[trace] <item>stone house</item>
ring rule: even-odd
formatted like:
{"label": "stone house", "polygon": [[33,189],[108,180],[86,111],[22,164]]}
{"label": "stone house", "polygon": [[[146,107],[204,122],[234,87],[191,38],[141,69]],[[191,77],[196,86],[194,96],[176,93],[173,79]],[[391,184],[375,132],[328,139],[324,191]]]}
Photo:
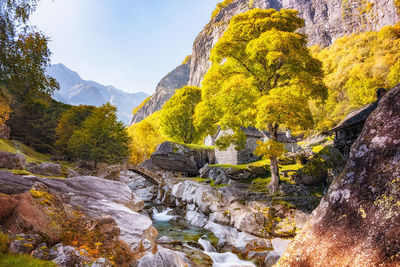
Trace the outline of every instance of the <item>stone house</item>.
{"label": "stone house", "polygon": [[[254,155],[254,151],[257,146],[257,141],[265,142],[265,141],[269,140],[269,132],[262,132],[252,126],[247,128],[242,128],[242,129],[246,135],[246,142],[245,149],[241,150],[236,150],[234,145],[232,144],[225,150],[221,150],[216,147],[215,150],[215,162],[218,164],[230,164],[234,165],[251,163],[260,159],[260,158]],[[278,132],[278,141],[284,143],[288,151],[294,152],[300,149],[296,141],[291,135],[289,131],[285,133],[283,132]],[[219,128],[216,134],[212,136],[207,136],[204,141],[205,146],[214,146],[216,141],[223,136],[230,135],[234,133],[232,129],[224,130]]]}
{"label": "stone house", "polygon": [[333,129],[329,131],[334,134],[334,147],[338,149],[343,154],[344,158],[348,158],[351,146],[359,136],[363,128],[364,124],[366,120],[369,116],[377,107],[380,100],[384,95],[387,91],[382,88],[380,88],[376,91],[378,100],[370,104],[364,106],[351,112],[337,125]]}

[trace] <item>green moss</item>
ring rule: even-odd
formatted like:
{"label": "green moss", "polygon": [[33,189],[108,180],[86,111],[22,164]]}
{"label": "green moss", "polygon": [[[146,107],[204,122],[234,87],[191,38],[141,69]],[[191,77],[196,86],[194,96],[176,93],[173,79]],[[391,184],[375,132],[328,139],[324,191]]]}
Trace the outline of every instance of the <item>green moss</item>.
{"label": "green moss", "polygon": [[186,147],[193,149],[210,149],[214,150],[216,148],[213,146],[206,146],[198,144],[187,144],[178,142],[176,143]]}
{"label": "green moss", "polygon": [[230,168],[238,170],[247,169],[251,166],[254,167],[261,167],[270,165],[270,160],[268,159],[265,159],[246,164],[235,165],[225,164],[218,164],[210,165],[210,167],[217,167],[226,168]]}
{"label": "green moss", "polygon": [[49,261],[45,261],[39,260],[29,256],[16,254],[0,254],[0,266],[14,266],[35,267],[57,267],[57,265],[53,262]]}
{"label": "green moss", "polygon": [[33,198],[34,198],[38,199],[39,203],[43,205],[50,205],[53,200],[54,200],[52,196],[46,192],[44,191],[40,191],[32,189],[29,191]]}
{"label": "green moss", "polygon": [[291,209],[296,208],[294,207],[296,206],[291,203],[287,201],[280,199],[273,199],[272,202],[273,205],[281,205],[289,209]]}
{"label": "green moss", "polygon": [[27,146],[18,141],[9,140],[1,139],[0,137],[0,151],[3,151],[13,153],[19,153],[25,156],[28,163],[31,162],[36,162],[38,163],[45,162],[49,161],[51,156],[47,154],[43,154],[35,151]]}

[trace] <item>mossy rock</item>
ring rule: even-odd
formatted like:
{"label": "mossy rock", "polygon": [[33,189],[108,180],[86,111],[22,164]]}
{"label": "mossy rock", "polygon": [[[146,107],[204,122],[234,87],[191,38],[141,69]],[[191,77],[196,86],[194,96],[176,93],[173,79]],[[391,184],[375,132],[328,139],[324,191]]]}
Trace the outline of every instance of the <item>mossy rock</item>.
{"label": "mossy rock", "polygon": [[345,162],[342,155],[339,150],[333,147],[325,147],[319,152],[310,160],[306,164],[302,169],[300,169],[294,177],[295,182],[299,184],[310,185],[318,184],[325,182],[328,175],[328,169],[339,169],[343,167]]}

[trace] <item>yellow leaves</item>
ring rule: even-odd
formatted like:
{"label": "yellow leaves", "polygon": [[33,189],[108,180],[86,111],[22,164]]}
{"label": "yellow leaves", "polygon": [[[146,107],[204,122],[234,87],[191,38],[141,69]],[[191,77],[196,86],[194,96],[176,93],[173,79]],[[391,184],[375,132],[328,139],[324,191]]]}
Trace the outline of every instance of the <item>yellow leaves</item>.
{"label": "yellow leaves", "polygon": [[12,111],[7,102],[5,99],[0,97],[0,126],[4,125],[7,120],[9,119],[9,116]]}
{"label": "yellow leaves", "polygon": [[256,106],[257,106],[256,127],[267,130],[267,123],[277,123],[289,127],[294,130],[297,129],[306,129],[312,127],[312,118],[308,103],[308,98],[301,95],[301,88],[294,86],[290,86],[290,87],[271,90],[269,95],[265,95],[258,100]]}
{"label": "yellow leaves", "polygon": [[194,126],[193,121],[193,117],[196,105],[201,101],[201,92],[200,88],[192,86],[185,86],[175,92],[174,96],[166,103],[161,111],[160,122],[161,131],[173,141],[185,143],[191,143],[195,142],[200,138],[199,133]]}
{"label": "yellow leaves", "polygon": [[166,140],[166,137],[161,133],[159,120],[160,115],[160,111],[154,113],[142,121],[133,125],[128,128],[128,133],[131,138],[131,154],[130,161],[135,164],[139,164],[150,157],[150,156],[155,150],[158,145]]}
{"label": "yellow leaves", "polygon": [[[331,47],[323,49],[312,48],[313,53],[323,62],[323,68],[326,75],[324,81],[328,87],[329,97],[323,109],[312,113],[315,115],[319,113],[318,128],[322,130],[326,130],[333,125],[337,123],[347,115],[350,110],[363,106],[376,100],[375,90],[379,87],[391,88],[400,81],[399,73],[400,69],[400,49],[400,25],[383,27],[380,32],[368,32],[346,36],[337,40]],[[321,117],[321,113],[326,114]]]}
{"label": "yellow leaves", "polygon": [[273,157],[277,158],[283,155],[286,151],[285,145],[282,143],[273,140],[269,140],[265,142],[257,141],[258,146],[257,147],[254,152],[254,154],[258,156],[262,156],[265,160],[266,159]]}

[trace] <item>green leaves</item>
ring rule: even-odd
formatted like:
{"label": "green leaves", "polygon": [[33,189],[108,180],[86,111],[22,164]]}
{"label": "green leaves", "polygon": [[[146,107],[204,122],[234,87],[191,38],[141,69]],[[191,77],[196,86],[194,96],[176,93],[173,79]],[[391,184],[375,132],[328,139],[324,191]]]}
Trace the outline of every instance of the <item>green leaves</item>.
{"label": "green leaves", "polygon": [[194,126],[193,121],[194,109],[201,99],[201,90],[197,87],[186,86],[176,91],[174,95],[164,106],[161,113],[160,124],[162,132],[173,141],[187,143],[191,143],[196,141],[199,139],[200,135]]}
{"label": "green leaves", "polygon": [[68,141],[67,149],[72,154],[73,158],[89,162],[95,162],[118,163],[128,158],[129,154],[129,145],[130,139],[126,130],[122,122],[116,121],[116,108],[108,103],[99,108],[95,108],[89,116],[85,119],[80,127],[74,130]]}
{"label": "green leaves", "polygon": [[5,87],[18,103],[22,103],[25,100],[36,96],[40,93],[45,93],[49,94],[58,88],[57,82],[52,78],[45,74],[45,67],[50,63],[50,52],[48,48],[48,38],[33,28],[25,25],[30,15],[34,10],[38,1],[34,0],[9,0],[0,2],[0,48],[0,85]]}
{"label": "green leaves", "polygon": [[273,140],[269,140],[265,142],[257,141],[258,146],[257,147],[254,152],[254,154],[258,156],[262,156],[264,159],[268,159],[273,157],[277,158],[282,156],[286,151],[285,145],[279,142]]}

